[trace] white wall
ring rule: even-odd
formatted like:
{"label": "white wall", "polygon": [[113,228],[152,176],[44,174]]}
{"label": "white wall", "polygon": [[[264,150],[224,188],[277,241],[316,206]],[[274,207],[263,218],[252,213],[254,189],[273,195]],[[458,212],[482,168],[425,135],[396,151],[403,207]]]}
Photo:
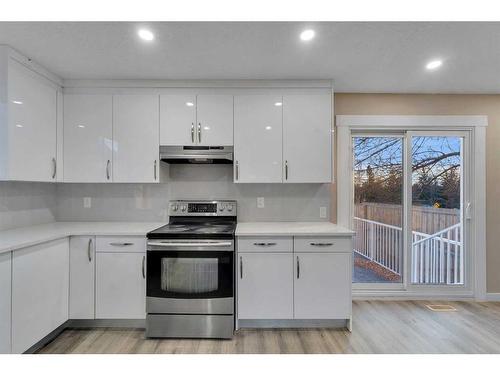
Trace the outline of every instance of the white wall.
{"label": "white wall", "polygon": [[4,230],[14,228],[50,222],[55,220],[56,204],[56,184],[46,183],[14,182],[8,182],[2,181],[0,184],[0,230]]}
{"label": "white wall", "polygon": [[[57,220],[65,221],[106,220],[129,221],[168,221],[167,206],[169,199],[236,199],[238,203],[238,221],[259,221],[296,220],[311,221],[329,220],[319,218],[319,210],[321,206],[327,207],[328,213],[330,205],[330,184],[232,184],[232,167],[228,165],[172,165],[168,168],[161,166],[168,175],[168,182],[164,184],[57,184]],[[83,197],[92,197],[92,208],[83,208]],[[265,208],[259,209],[256,204],[256,197],[265,197]]]}

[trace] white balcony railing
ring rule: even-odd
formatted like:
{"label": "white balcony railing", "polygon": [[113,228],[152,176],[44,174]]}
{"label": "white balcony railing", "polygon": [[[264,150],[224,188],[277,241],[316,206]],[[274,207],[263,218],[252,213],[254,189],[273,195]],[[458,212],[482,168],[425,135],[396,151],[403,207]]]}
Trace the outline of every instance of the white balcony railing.
{"label": "white balcony railing", "polygon": [[[429,234],[413,231],[412,236],[411,269],[411,282],[419,284],[462,284],[464,279],[464,258],[461,234],[461,224],[458,223],[433,234]],[[403,241],[402,228],[370,220],[354,217],[354,229],[356,233],[354,240],[354,251],[396,274],[401,276],[403,267]]]}

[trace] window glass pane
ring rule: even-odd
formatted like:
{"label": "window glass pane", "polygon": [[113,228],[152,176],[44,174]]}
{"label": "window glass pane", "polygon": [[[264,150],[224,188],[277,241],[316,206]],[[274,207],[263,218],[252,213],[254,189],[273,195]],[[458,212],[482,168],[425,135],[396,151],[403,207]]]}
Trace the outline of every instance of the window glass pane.
{"label": "window glass pane", "polygon": [[354,240],[354,262],[353,283],[401,283],[403,268],[403,233],[402,229],[403,217],[403,141],[402,137],[376,136],[369,137],[353,137],[354,205],[354,229],[356,233]]}
{"label": "window glass pane", "polygon": [[417,284],[448,284],[452,285],[463,284],[464,280],[464,253],[462,235],[462,148],[463,138],[454,136],[418,136],[412,138],[412,215],[411,282]]}

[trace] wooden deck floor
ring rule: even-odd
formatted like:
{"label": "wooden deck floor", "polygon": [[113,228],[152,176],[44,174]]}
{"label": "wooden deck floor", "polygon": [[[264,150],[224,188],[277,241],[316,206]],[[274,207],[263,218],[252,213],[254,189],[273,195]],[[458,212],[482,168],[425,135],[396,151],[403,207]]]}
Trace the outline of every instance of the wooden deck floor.
{"label": "wooden deck floor", "polygon": [[232,340],[162,339],[144,339],[144,331],[137,329],[98,328],[94,329],[67,329],[53,341],[41,349],[38,353],[212,353],[500,353],[500,303],[444,302],[457,308],[457,312],[434,312],[425,307],[427,303],[437,304],[440,302],[412,301],[397,302],[375,301],[355,301],[353,305],[353,333],[340,329],[246,329],[238,331]]}

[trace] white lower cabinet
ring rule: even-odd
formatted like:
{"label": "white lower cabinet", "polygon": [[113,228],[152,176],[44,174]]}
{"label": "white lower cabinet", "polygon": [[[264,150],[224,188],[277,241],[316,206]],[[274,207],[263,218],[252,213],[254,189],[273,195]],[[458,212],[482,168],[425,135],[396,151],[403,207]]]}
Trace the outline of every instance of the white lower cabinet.
{"label": "white lower cabinet", "polygon": [[239,253],[238,258],[238,315],[240,319],[289,319],[293,318],[293,254],[289,253]]}
{"label": "white lower cabinet", "polygon": [[294,317],[297,319],[344,319],[351,314],[351,253],[294,253]]}
{"label": "white lower cabinet", "polygon": [[244,237],[238,240],[237,276],[238,282],[237,304],[238,308],[238,320],[306,320],[351,319],[351,279],[352,269],[351,238],[346,236],[342,237],[323,236],[315,238],[309,237],[296,236],[292,237]]}
{"label": "white lower cabinet", "polygon": [[12,264],[12,353],[22,353],[62,324],[68,319],[69,269],[69,239],[65,238],[18,250],[13,253]]}
{"label": "white lower cabinet", "polygon": [[11,352],[11,260],[12,252],[7,252],[0,255],[0,354],[6,354]]}
{"label": "white lower cabinet", "polygon": [[70,238],[70,282],[69,305],[69,319],[94,319],[94,301],[95,279],[95,236],[77,236]]}
{"label": "white lower cabinet", "polygon": [[96,306],[95,317],[98,319],[145,319],[145,290],[146,286],[145,273],[145,252],[138,253],[110,252],[100,252],[97,248],[96,261]]}

